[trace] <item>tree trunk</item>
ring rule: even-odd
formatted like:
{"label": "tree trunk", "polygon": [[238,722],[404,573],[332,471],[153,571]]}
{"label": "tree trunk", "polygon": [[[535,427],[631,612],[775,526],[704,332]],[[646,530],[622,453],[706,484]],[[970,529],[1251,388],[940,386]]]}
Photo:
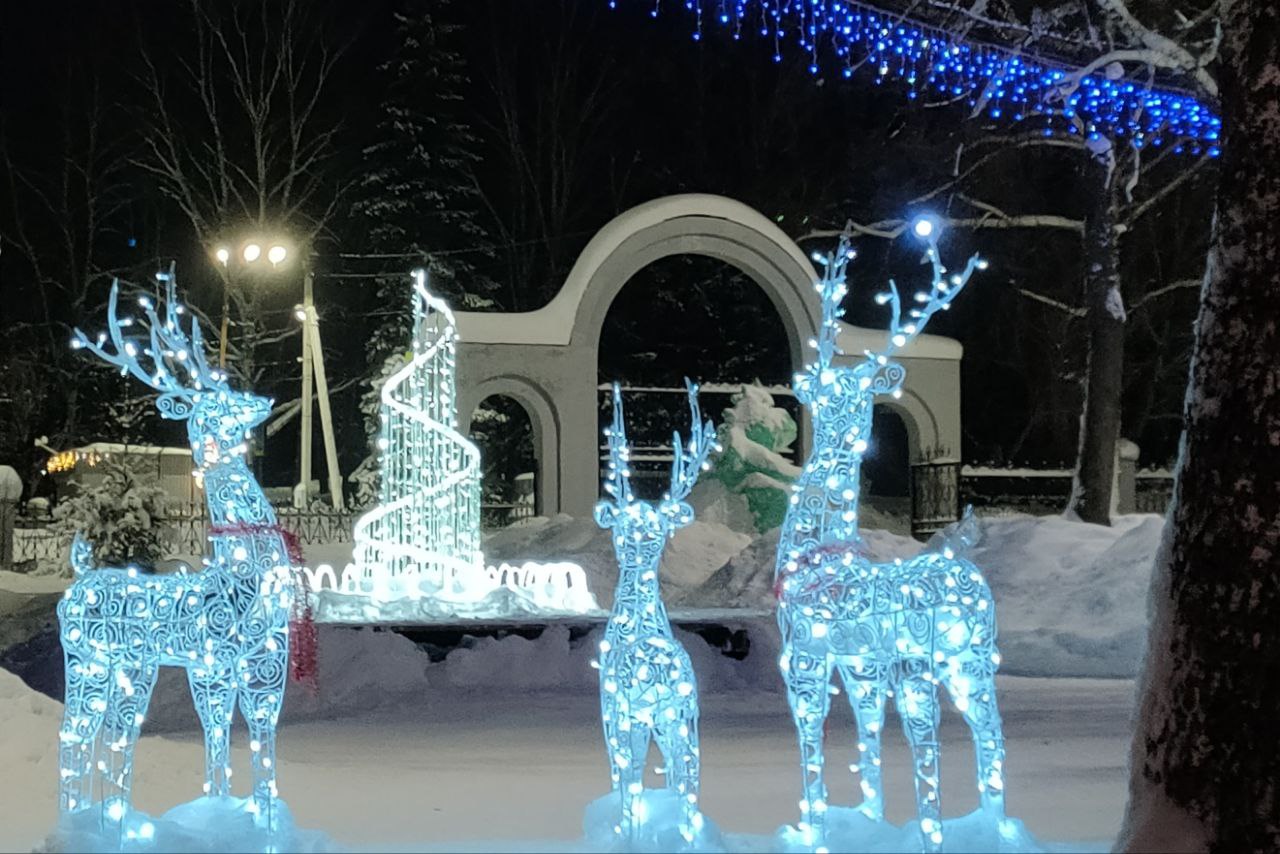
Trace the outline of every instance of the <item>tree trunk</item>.
{"label": "tree trunk", "polygon": [[1092,206],[1085,219],[1085,293],[1087,310],[1088,346],[1084,407],[1080,422],[1079,449],[1069,509],[1085,522],[1110,525],[1116,444],[1120,436],[1125,319],[1118,269],[1118,246],[1116,225],[1119,201],[1117,183],[1110,167],[1095,156],[1087,156],[1086,179],[1092,186]]}
{"label": "tree trunk", "polygon": [[1280,537],[1280,229],[1280,26],[1280,6],[1269,0],[1238,0],[1226,8],[1220,77],[1224,132],[1216,214],[1197,328],[1173,507],[1153,579],[1151,632],[1131,761],[1130,799],[1119,845],[1124,850],[1280,851]]}

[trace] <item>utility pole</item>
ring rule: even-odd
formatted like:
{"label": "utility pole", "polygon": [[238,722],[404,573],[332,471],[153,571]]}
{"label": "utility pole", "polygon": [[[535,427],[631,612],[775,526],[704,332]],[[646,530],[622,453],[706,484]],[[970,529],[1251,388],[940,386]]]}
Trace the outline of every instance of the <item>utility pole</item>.
{"label": "utility pole", "polygon": [[304,286],[302,313],[303,330],[302,341],[302,370],[300,407],[301,430],[300,443],[300,481],[299,488],[301,495],[300,510],[309,507],[312,466],[312,406],[313,372],[312,339],[310,331],[311,320],[314,310],[314,274],[310,267],[309,253],[304,253],[302,262]]}

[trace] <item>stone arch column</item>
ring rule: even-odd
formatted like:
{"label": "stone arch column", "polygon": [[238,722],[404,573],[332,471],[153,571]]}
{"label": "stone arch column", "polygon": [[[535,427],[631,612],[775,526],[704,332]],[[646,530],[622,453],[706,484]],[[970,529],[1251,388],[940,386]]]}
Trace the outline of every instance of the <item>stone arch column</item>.
{"label": "stone arch column", "polygon": [[535,498],[535,512],[540,515],[557,512],[561,508],[560,479],[562,449],[559,424],[560,419],[553,399],[535,381],[513,374],[493,377],[468,388],[460,394],[459,425],[461,433],[469,433],[476,409],[489,397],[500,395],[512,398],[524,409],[531,422],[537,464]]}

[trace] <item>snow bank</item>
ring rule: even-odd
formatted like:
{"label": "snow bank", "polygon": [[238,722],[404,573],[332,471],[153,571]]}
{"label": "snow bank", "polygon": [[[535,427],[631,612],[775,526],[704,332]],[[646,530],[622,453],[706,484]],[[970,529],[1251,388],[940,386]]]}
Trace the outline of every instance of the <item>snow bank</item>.
{"label": "snow bank", "polygon": [[981,539],[968,555],[984,572],[997,601],[999,645],[1004,661],[1002,672],[1029,675],[1123,677],[1136,676],[1145,647],[1147,597],[1153,560],[1163,529],[1163,518],[1155,514],[1116,516],[1110,528],[1057,517],[1014,516],[979,519]]}

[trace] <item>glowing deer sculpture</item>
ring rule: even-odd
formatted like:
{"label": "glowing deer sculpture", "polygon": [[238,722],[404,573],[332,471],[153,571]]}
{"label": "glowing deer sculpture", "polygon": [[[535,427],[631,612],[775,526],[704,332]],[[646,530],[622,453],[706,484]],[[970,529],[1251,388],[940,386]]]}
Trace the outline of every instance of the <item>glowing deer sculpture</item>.
{"label": "glowing deer sculpture", "polygon": [[994,602],[980,571],[950,549],[887,565],[871,563],[864,558],[858,531],[859,470],[870,439],[874,399],[883,394],[899,397],[906,370],[889,358],[920,334],[934,313],[946,309],[984,262],[973,255],[962,272],[949,276],[938,254],[935,223],[923,218],[914,224],[914,235],[922,241],[933,278],[929,289],[918,293],[905,321],[896,284],[876,299],[892,311],[887,348],[842,365],[835,361],[847,262],[855,255],[843,237],[835,254],[824,259],[825,273],[817,286],[824,311],[816,345],[818,360],[795,378],[796,397],[811,410],[814,426],[813,450],[795,486],[782,531],[775,574],[783,648],[780,661],[799,738],[803,779],[800,832],[805,843],[820,850],[825,845],[827,792],[823,779],[823,734],[836,672],[847,690],[859,730],[857,769],[864,798],[859,810],[873,820],[883,820],[880,749],[886,698],[894,695],[913,756],[921,843],[927,851],[941,846],[937,685],[943,685],[971,728],[978,748],[978,783],[984,807],[1002,816],[1003,739],[995,700],[994,673],[998,663]]}
{"label": "glowing deer sculpture", "polygon": [[613,531],[613,545],[619,568],[619,579],[599,658],[602,717],[613,788],[620,798],[621,820],[615,831],[626,845],[637,845],[645,819],[642,801],[644,771],[651,740],[656,740],[664,759],[667,785],[680,799],[680,834],[691,842],[705,824],[698,807],[700,762],[698,734],[699,707],[695,675],[687,652],[675,638],[659,590],[658,567],[666,542],[676,530],[693,522],[693,510],[685,501],[716,442],[714,425],[701,421],[696,386],[686,380],[692,420],[691,437],[686,447],[676,432],[670,490],[658,503],[636,500],[630,485],[629,454],[619,385],[613,386],[613,423],[605,432],[610,456],[606,490],[611,497],[595,505],[596,523]]}
{"label": "glowing deer sculpture", "polygon": [[288,676],[288,629],[292,594],[287,552],[272,509],[243,460],[249,431],[267,417],[273,404],[267,399],[229,388],[225,375],[208,367],[197,322],[192,317],[189,338],[182,328],[184,308],[176,303],[172,271],[157,277],[168,284],[163,321],[147,297],[139,300],[149,326],[142,338],[127,338],[123,332],[135,320],[117,317],[118,285],[111,287],[107,332],[92,340],[77,329],[72,346],[82,347],[160,392],[156,407],[165,418],[186,421],[194,462],[203,481],[212,533],[212,557],[201,573],[145,576],[135,568],[94,568],[90,545],[78,536],[70,555],[76,578],[57,608],[66,667],[66,706],[60,737],[61,809],[64,816],[98,808],[104,820],[146,838],[153,826],[128,824],[133,753],[160,665],[185,668],[205,737],[206,795],[229,796],[231,723],[237,702],[249,728],[253,775],[252,799],[245,806],[261,825],[274,830],[278,816],[274,736]]}

